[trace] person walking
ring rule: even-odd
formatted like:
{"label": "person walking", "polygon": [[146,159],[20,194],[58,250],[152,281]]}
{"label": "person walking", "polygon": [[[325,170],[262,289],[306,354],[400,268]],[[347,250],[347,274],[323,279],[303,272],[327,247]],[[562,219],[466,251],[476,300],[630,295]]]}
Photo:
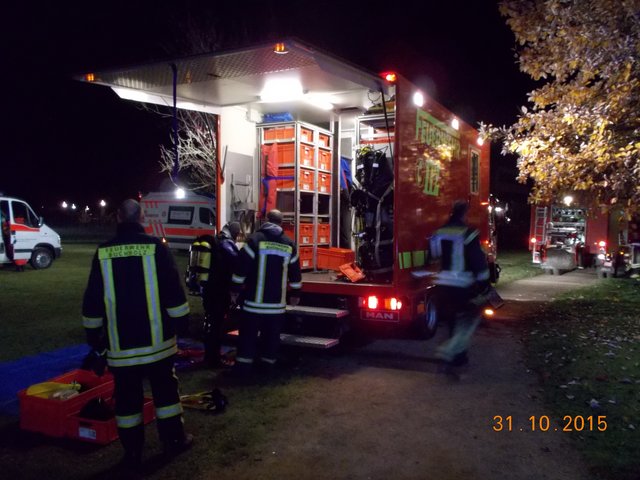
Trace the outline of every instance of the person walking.
{"label": "person walking", "polygon": [[189,308],[171,252],[157,239],[145,234],[141,225],[143,214],[138,202],[131,199],[123,201],[117,212],[118,225],[115,237],[99,246],[94,256],[82,306],[83,323],[93,359],[93,370],[100,376],[106,364],[114,376],[115,414],[119,434],[125,453],[122,464],[126,467],[136,467],[141,464],[144,439],[143,408],[143,378],[149,378],[153,396],[159,434],[166,455],[174,455],[190,447],[194,437],[184,431],[178,383],[174,368],[174,356],[177,352],[176,333],[187,333],[189,314]]}
{"label": "person walking", "polygon": [[211,250],[211,262],[208,279],[204,284],[202,292],[203,306],[205,311],[204,334],[205,362],[212,367],[218,367],[225,366],[221,352],[221,346],[224,333],[224,326],[228,316],[231,302],[231,278],[237,262],[239,250],[235,244],[241,229],[239,222],[228,222],[215,238]]}
{"label": "person walking", "polygon": [[[232,299],[235,303],[243,287],[242,316],[239,323],[238,348],[235,367],[236,373],[243,377],[250,369],[259,354],[260,365],[267,371],[271,371],[276,362],[280,343],[280,334],[284,321],[286,305],[287,284],[292,291],[289,301],[290,305],[297,305],[299,301],[299,292],[302,287],[302,280],[298,253],[295,243],[282,232],[282,213],[275,209],[268,212],[266,221],[255,234],[250,235],[239,255],[237,268],[232,277]],[[261,350],[258,354],[258,331],[261,339]]]}
{"label": "person walking", "polygon": [[440,260],[440,270],[435,277],[434,282],[438,287],[443,312],[453,323],[451,336],[437,348],[436,355],[443,363],[440,372],[455,374],[455,368],[468,363],[468,351],[472,336],[481,320],[481,308],[487,300],[490,286],[488,262],[480,244],[478,229],[467,226],[466,219],[469,206],[467,202],[458,200],[454,203],[449,221],[437,230],[430,240],[430,253],[432,258]]}

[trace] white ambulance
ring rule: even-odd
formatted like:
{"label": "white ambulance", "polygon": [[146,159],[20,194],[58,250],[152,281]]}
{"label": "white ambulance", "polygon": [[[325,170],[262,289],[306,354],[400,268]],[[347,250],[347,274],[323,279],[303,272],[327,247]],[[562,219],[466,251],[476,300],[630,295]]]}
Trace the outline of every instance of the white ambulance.
{"label": "white ambulance", "polygon": [[18,267],[23,267],[28,261],[34,269],[48,268],[52,263],[54,259],[60,257],[62,249],[60,236],[43,222],[43,218],[36,215],[33,210],[25,201],[15,198],[0,195],[0,222],[1,226],[0,243],[0,264],[9,264],[13,263]]}
{"label": "white ambulance", "polygon": [[168,244],[169,248],[187,250],[196,237],[207,234],[212,235],[216,234],[215,202],[213,198],[191,192],[151,192],[141,197],[141,202],[144,212],[144,220],[143,225],[147,234],[152,235],[161,239]]}

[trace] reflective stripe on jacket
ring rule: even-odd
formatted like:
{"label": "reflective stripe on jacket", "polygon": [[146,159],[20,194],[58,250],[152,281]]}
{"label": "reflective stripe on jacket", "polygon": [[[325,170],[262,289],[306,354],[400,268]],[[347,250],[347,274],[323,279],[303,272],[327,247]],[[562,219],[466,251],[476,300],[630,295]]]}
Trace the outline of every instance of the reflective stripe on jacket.
{"label": "reflective stripe on jacket", "polygon": [[152,363],[177,353],[175,321],[186,321],[189,308],[174,261],[168,249],[158,239],[144,234],[143,226],[125,223],[119,225],[117,235],[111,240],[99,246],[94,257],[88,283],[83,300],[83,322],[91,347],[98,349],[107,348],[108,365],[114,367],[129,366]]}

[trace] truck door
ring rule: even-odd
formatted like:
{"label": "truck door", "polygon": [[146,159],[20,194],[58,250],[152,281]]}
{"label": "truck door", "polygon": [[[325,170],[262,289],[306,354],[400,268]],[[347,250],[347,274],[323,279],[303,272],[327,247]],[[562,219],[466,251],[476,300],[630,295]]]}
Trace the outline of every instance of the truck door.
{"label": "truck door", "polygon": [[10,241],[11,237],[10,232],[10,226],[9,203],[7,200],[1,200],[0,203],[0,263],[6,263],[10,261],[7,250],[10,246]]}
{"label": "truck door", "polygon": [[40,232],[39,219],[27,204],[21,201],[12,200],[10,203],[12,216],[11,227],[11,232],[14,250],[14,260],[30,260],[33,249],[40,239]]}

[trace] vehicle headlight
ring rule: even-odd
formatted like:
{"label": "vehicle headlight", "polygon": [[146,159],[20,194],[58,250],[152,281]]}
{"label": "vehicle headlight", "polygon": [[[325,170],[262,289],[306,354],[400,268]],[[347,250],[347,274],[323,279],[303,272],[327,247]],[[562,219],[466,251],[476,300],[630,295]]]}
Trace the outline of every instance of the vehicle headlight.
{"label": "vehicle headlight", "polygon": [[598,254],[597,258],[601,260],[604,260],[605,258],[605,254]]}

